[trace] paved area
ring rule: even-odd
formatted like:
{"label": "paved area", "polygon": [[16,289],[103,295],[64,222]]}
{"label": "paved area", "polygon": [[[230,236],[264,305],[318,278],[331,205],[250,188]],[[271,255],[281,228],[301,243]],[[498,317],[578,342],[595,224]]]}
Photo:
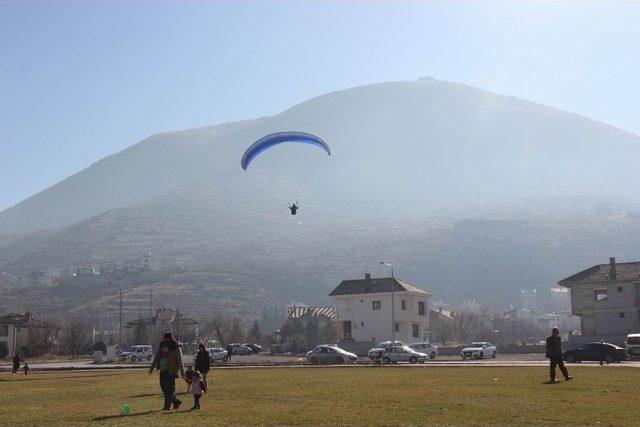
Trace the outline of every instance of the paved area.
{"label": "paved area", "polygon": [[[548,361],[540,354],[523,354],[521,355],[499,355],[496,359],[474,360],[462,360],[456,356],[442,356],[423,364],[413,365],[403,363],[390,365],[392,367],[408,366],[433,367],[455,367],[490,366],[499,367],[522,366],[548,366]],[[303,357],[266,354],[262,355],[242,356],[234,356],[230,363],[216,364],[218,368],[272,368],[301,367],[310,366]],[[150,362],[96,363],[88,359],[44,362],[34,362],[29,364],[32,371],[78,370],[109,369],[147,369]],[[640,359],[608,365],[614,367],[626,366],[640,368]],[[363,367],[372,366],[371,362],[365,358],[361,358],[355,366]],[[0,363],[0,372],[11,372],[11,363]],[[599,366],[598,362],[582,362],[579,366]],[[186,355],[185,364],[192,360],[192,356]],[[322,365],[326,366],[336,366],[334,365]]]}

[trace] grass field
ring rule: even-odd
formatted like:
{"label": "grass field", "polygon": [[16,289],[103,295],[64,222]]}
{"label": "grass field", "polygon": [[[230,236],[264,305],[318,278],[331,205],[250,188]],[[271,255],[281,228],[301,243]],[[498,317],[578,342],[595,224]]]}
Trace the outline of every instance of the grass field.
{"label": "grass field", "polygon": [[[180,425],[333,424],[351,425],[426,424],[482,425],[493,424],[541,424],[638,425],[640,418],[640,370],[632,368],[571,367],[571,373],[577,378],[569,383],[545,384],[547,368],[431,367],[382,368],[223,369],[211,373],[210,392],[204,396],[201,412],[189,412],[193,397],[184,393],[187,387],[180,381],[177,388],[184,402],[179,411],[163,412],[157,374],[150,378],[143,370],[49,373],[20,376],[0,375],[0,425],[137,425]],[[127,416],[119,414],[123,403],[131,405],[132,413]]]}

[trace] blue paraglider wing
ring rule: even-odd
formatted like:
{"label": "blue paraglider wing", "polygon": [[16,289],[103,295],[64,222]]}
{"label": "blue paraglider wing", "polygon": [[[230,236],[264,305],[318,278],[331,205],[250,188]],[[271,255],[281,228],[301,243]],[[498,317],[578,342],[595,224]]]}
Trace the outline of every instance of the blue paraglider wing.
{"label": "blue paraglider wing", "polygon": [[279,132],[270,134],[261,138],[249,147],[242,156],[241,163],[242,167],[245,171],[254,158],[264,151],[276,145],[287,142],[302,143],[314,145],[322,148],[330,157],[331,153],[330,147],[324,140],[317,136],[306,132],[296,131],[288,131],[284,132]]}

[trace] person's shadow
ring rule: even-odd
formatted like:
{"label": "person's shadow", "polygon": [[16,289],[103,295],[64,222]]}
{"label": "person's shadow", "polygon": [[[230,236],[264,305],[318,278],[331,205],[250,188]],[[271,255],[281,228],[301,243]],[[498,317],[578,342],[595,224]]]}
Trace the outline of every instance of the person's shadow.
{"label": "person's shadow", "polygon": [[549,380],[544,382],[541,384],[548,385],[556,385],[561,383],[559,381]]}
{"label": "person's shadow", "polygon": [[100,416],[93,418],[92,421],[101,421],[105,420],[123,418],[127,417],[131,417],[147,415],[161,412],[161,410],[151,410],[149,411],[142,412],[127,414],[119,414]]}

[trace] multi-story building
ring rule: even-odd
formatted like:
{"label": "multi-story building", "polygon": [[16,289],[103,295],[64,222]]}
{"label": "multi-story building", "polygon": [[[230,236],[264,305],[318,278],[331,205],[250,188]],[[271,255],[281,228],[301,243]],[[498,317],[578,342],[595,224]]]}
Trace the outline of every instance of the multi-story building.
{"label": "multi-story building", "polygon": [[58,337],[59,328],[56,327],[34,318],[30,312],[24,313],[13,313],[6,315],[0,317],[0,354],[6,353],[11,356],[28,346],[37,346],[39,351],[45,351],[56,344]]}
{"label": "multi-story building", "polygon": [[598,264],[564,279],[558,282],[559,285],[570,289],[572,314],[580,317],[581,336],[571,336],[573,344],[577,345],[586,342],[603,340],[621,345],[628,333],[640,332],[640,262],[616,263],[615,258],[610,258],[609,264]]}
{"label": "multi-story building", "polygon": [[[428,340],[429,321],[428,316],[429,311],[430,293],[407,282],[394,278],[372,278],[368,273],[363,280],[344,280],[328,295],[337,301],[338,319],[338,333],[344,337],[360,342],[374,343],[387,340],[391,340],[395,330],[395,339],[406,343],[417,342]],[[395,304],[392,311],[392,299]]]}

